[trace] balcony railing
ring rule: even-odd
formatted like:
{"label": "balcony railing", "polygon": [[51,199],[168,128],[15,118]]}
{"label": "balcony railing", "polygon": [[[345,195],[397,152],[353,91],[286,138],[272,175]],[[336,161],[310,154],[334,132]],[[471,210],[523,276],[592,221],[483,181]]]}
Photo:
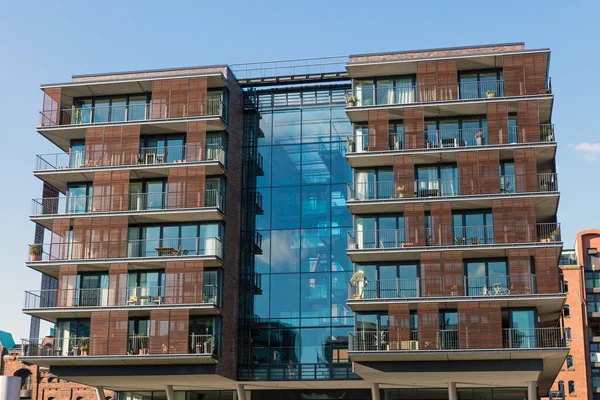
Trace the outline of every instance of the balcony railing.
{"label": "balcony railing", "polygon": [[60,243],[52,243],[40,245],[35,245],[36,251],[29,251],[35,254],[31,256],[31,261],[85,260],[120,258],[146,258],[151,257],[156,258],[160,257],[169,258],[196,256],[215,257],[222,258],[222,243],[220,238],[216,237],[189,237],[191,238],[130,240],[97,242],[83,241],[75,241]]}
{"label": "balcony railing", "polygon": [[560,231],[560,223],[539,223],[527,225],[507,225],[500,228],[492,225],[478,226],[454,226],[441,223],[437,228],[431,229],[418,228],[410,229],[357,230],[348,232],[348,249],[353,250],[402,248],[416,246],[472,246],[517,243],[550,242],[561,242]]}
{"label": "balcony railing", "polygon": [[[62,338],[47,337],[41,338],[22,339],[21,356],[38,357],[78,357],[92,355],[106,355],[108,351],[108,342],[107,338],[100,339],[96,338],[91,341],[89,337],[74,337]],[[153,354],[157,355],[176,354],[190,354],[211,355],[216,352],[215,336],[211,334],[192,334],[188,336],[175,346],[163,344],[152,348],[153,337],[146,335],[137,334],[127,336],[126,352],[122,354],[110,354],[108,355],[139,356]],[[173,342],[171,338],[169,344]]]}
{"label": "balcony railing", "polygon": [[[427,85],[415,85],[408,83],[394,87],[390,86],[384,86],[376,87],[372,85],[360,86],[356,86],[352,89],[347,90],[345,98],[348,107],[365,107],[381,105],[394,105],[409,104],[423,102],[450,101],[501,97],[505,97],[504,80],[484,80],[475,82],[459,82],[456,86],[450,85],[445,86]],[[548,76],[545,87],[545,93],[552,93],[550,78]]]}
{"label": "balcony railing", "polygon": [[158,211],[178,209],[205,207],[214,207],[224,211],[224,197],[221,192],[215,189],[204,190],[203,202],[201,202],[200,193],[186,192],[135,193],[120,195],[111,195],[73,196],[46,198],[33,199],[32,210],[32,216],[92,213],[99,212]]}
{"label": "balcony railing", "polygon": [[[494,177],[479,176],[477,179],[451,178],[412,180],[364,182],[348,183],[348,195],[350,200],[387,200],[409,198],[448,197],[484,193],[482,189],[486,189],[484,194],[490,194],[489,189],[493,182]],[[528,175],[500,175],[499,194],[506,194],[532,192],[532,176]],[[557,173],[539,173],[537,178],[537,192],[558,192]]]}
{"label": "balcony railing", "polygon": [[[490,131],[486,127],[480,128],[448,129],[441,130],[427,129],[424,133],[423,143],[418,144],[415,136],[408,137],[401,133],[389,133],[382,144],[378,134],[359,129],[352,134],[352,141],[347,144],[349,153],[357,153],[373,151],[409,150],[423,148],[431,149],[469,147],[490,145],[490,136],[499,137],[503,136],[501,131]],[[539,129],[539,140],[532,140],[526,136],[526,130],[519,130],[519,126],[508,126],[508,143],[497,140],[492,143],[500,144],[511,144],[531,142],[555,142],[555,137],[553,124],[540,124]]]}
{"label": "balcony railing", "polygon": [[225,148],[220,144],[203,144],[189,143],[183,146],[153,147],[140,148],[138,152],[125,151],[121,149],[113,151],[98,151],[45,154],[37,155],[35,170],[40,171],[104,167],[144,165],[171,164],[205,161],[218,161],[225,164]]}
{"label": "balcony railing", "polygon": [[550,328],[516,328],[502,329],[501,337],[496,338],[478,335],[469,335],[469,331],[454,329],[437,330],[431,338],[420,338],[416,329],[408,332],[383,330],[377,331],[360,331],[349,334],[349,352],[356,352],[417,351],[453,350],[488,349],[528,349],[551,348],[567,348],[567,342],[564,329],[556,327]]}
{"label": "balcony railing", "polygon": [[[51,111],[41,112],[40,126],[71,125],[80,125],[97,124],[118,123],[130,121],[140,121],[157,119],[180,118],[184,118],[204,116],[208,117],[226,115],[226,111],[223,103],[220,98],[208,98],[205,105],[193,107],[189,107],[185,104],[175,112],[169,113],[169,108],[167,104],[138,104],[107,106],[62,108],[58,111]],[[173,105],[170,106],[174,109]]]}
{"label": "balcony railing", "polygon": [[445,276],[425,278],[417,278],[368,280],[360,282],[349,282],[349,298],[354,299],[406,299],[424,297],[453,297],[466,296],[470,297],[489,296],[503,296],[536,294],[536,286],[535,275],[529,274],[514,274],[509,276],[497,276],[469,277],[465,276],[460,279]]}
{"label": "balcony railing", "polygon": [[201,287],[195,286],[191,292],[187,287],[185,293],[182,286],[174,286],[138,287],[114,288],[58,289],[25,291],[24,308],[29,310],[38,309],[102,307],[157,306],[169,306],[175,304],[219,304],[219,292],[216,285],[205,285]]}
{"label": "balcony railing", "polygon": [[579,265],[577,258],[574,254],[564,255],[564,254],[560,256],[559,265],[563,265],[567,266],[572,265]]}

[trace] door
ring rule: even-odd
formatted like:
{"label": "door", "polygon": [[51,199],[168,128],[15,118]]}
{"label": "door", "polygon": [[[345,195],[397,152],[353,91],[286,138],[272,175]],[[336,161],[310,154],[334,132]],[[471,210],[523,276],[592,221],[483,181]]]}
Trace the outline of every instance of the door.
{"label": "door", "polygon": [[536,336],[536,315],[535,310],[510,310],[510,326],[508,338],[508,348],[533,348],[537,347]]}
{"label": "door", "polygon": [[459,347],[458,313],[455,311],[441,311],[440,314],[440,330],[438,334],[438,338],[440,349],[458,349]]}
{"label": "door", "polygon": [[72,140],[71,142],[69,158],[69,168],[77,168],[82,167],[85,163],[85,140]]}
{"label": "door", "polygon": [[[77,184],[75,185],[69,185],[67,190],[66,203],[66,213],[85,213],[91,211],[92,199],[92,187],[89,186],[89,184]],[[102,203],[103,199],[100,200]]]}
{"label": "door", "polygon": [[78,294],[79,296],[78,303],[80,307],[101,306],[106,305],[108,285],[108,277],[106,274],[86,273],[82,273],[79,278],[79,289]]}
{"label": "door", "polygon": [[355,177],[355,198],[361,200],[370,200],[376,198],[375,177],[375,170],[362,170],[356,172]]}

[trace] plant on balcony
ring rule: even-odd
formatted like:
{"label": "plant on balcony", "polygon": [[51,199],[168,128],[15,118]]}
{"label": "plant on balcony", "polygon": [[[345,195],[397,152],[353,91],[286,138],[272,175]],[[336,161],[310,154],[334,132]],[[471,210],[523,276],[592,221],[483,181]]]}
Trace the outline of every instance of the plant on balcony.
{"label": "plant on balcony", "polygon": [[41,244],[33,244],[29,246],[29,252],[31,259],[31,261],[38,261],[40,260],[42,255],[43,249]]}
{"label": "plant on balcony", "polygon": [[480,131],[475,134],[475,138],[477,146],[481,146],[483,143],[483,133]]}
{"label": "plant on balcony", "polygon": [[211,337],[208,337],[204,342],[204,347],[205,353],[210,354],[212,354],[214,349],[214,339],[211,335]]}
{"label": "plant on balcony", "polygon": [[398,198],[403,198],[404,196],[405,186],[403,185],[401,185],[396,188],[396,193]]}
{"label": "plant on balcony", "polygon": [[351,284],[356,287],[356,291],[355,295],[358,297],[352,297],[355,298],[363,298],[363,294],[364,290],[368,283],[366,276],[362,270],[357,270],[352,276],[350,280]]}
{"label": "plant on balcony", "polygon": [[525,294],[531,294],[531,290],[530,287],[525,287],[524,290],[525,290]]}
{"label": "plant on balcony", "polygon": [[90,341],[89,343],[89,338],[83,338],[81,339],[80,339],[79,343],[81,354],[82,356],[86,356],[88,355],[89,347]]}
{"label": "plant on balcony", "polygon": [[345,97],[345,99],[347,106],[356,106],[358,103],[358,98],[350,94],[346,94]]}
{"label": "plant on balcony", "polygon": [[496,92],[493,90],[489,90],[486,92],[486,96],[489,98],[494,98],[496,96]]}
{"label": "plant on balcony", "polygon": [[349,153],[354,151],[354,147],[355,143],[354,140],[350,139],[348,139],[347,142],[347,152]]}
{"label": "plant on balcony", "polygon": [[73,112],[73,123],[75,124],[79,124],[82,122],[83,116],[83,110],[80,108],[76,108]]}
{"label": "plant on balcony", "polygon": [[543,190],[547,190],[549,187],[549,181],[545,180],[541,180],[540,182],[540,186]]}
{"label": "plant on balcony", "polygon": [[560,234],[560,228],[558,227],[556,227],[550,234],[552,241],[557,241]]}

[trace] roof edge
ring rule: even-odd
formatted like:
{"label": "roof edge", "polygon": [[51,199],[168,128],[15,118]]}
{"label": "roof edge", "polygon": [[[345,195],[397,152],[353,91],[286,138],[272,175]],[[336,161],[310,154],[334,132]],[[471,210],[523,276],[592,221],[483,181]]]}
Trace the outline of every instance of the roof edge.
{"label": "roof edge", "polygon": [[371,53],[355,54],[349,55],[350,59],[352,57],[379,56],[384,55],[405,54],[427,52],[457,50],[474,49],[490,47],[507,46],[525,46],[525,42],[510,42],[506,43],[500,43],[477,45],[468,46],[446,47],[437,48],[421,49],[412,50],[392,51],[381,52],[375,53]]}
{"label": "roof edge", "polygon": [[72,75],[71,78],[74,79],[83,78],[98,77],[116,75],[142,74],[174,71],[174,72],[178,71],[195,69],[218,68],[226,68],[232,70],[228,64],[216,64],[214,65],[192,66],[187,67],[165,68],[156,69],[140,70],[135,70],[115,72],[96,73]]}

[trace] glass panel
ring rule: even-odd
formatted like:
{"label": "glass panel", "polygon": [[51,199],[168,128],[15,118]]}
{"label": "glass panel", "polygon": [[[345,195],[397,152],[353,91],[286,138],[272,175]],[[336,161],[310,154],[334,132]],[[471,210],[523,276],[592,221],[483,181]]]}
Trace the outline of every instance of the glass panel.
{"label": "glass panel", "polygon": [[94,101],[93,122],[96,123],[109,122],[110,116],[110,99],[97,99]]}
{"label": "glass panel", "polygon": [[535,321],[535,314],[534,310],[510,310],[510,324],[511,329],[509,331],[509,347],[514,348],[536,348]]}
{"label": "glass panel", "polygon": [[467,292],[468,296],[481,296],[486,295],[490,292],[486,280],[486,264],[483,262],[468,262],[467,265]]}
{"label": "glass panel", "polygon": [[354,91],[358,100],[358,106],[369,106],[374,104],[374,87],[373,80],[354,80]]}
{"label": "glass panel", "polygon": [[441,196],[453,196],[458,195],[459,186],[458,177],[458,172],[457,167],[453,166],[441,166],[440,169],[440,176]]}
{"label": "glass panel", "polygon": [[394,99],[393,84],[393,80],[378,80],[376,87],[377,100],[377,104],[392,104]]}
{"label": "glass panel", "polygon": [[460,99],[474,99],[479,97],[478,82],[477,83],[478,78],[476,73],[467,73],[459,75],[459,81]]}
{"label": "glass panel", "polygon": [[396,103],[401,104],[411,103],[415,102],[415,94],[414,81],[412,77],[406,78],[395,78],[395,99]]}
{"label": "glass panel", "polygon": [[509,138],[508,136],[509,142],[510,144],[518,143],[518,134],[517,121],[517,117],[512,116],[508,116],[508,130]]}
{"label": "glass panel", "polygon": [[93,102],[91,98],[88,100],[80,100],[76,101],[75,106],[75,113],[73,117],[73,124],[88,124],[92,122],[92,110],[93,110],[92,106]]}
{"label": "glass panel", "polygon": [[134,243],[139,250],[135,253],[140,254],[136,256],[148,257],[157,255],[157,248],[161,247],[160,236],[161,227],[144,227],[143,230],[143,239],[146,239],[141,242],[137,241]]}
{"label": "glass panel", "polygon": [[130,182],[129,187],[129,210],[143,210],[146,205],[144,201],[144,196],[142,188],[142,182]]}
{"label": "glass panel", "polygon": [[127,98],[113,98],[111,103],[110,118],[112,122],[126,121]]}
{"label": "glass panel", "polygon": [[85,163],[85,140],[72,140],[71,142],[69,158],[69,168],[77,168],[83,166]]}
{"label": "glass panel", "polygon": [[394,198],[394,174],[393,170],[379,170],[377,173],[377,188],[376,186],[377,197],[375,197],[379,199]]}
{"label": "glass panel", "polygon": [[66,203],[67,203],[66,210],[67,213],[83,213],[91,211],[91,200],[88,196],[88,187],[85,183],[81,185],[70,186],[67,190],[67,194]]}
{"label": "glass panel", "polygon": [[300,143],[301,139],[301,110],[289,110],[287,111],[277,111],[273,113],[273,144],[293,144]]}
{"label": "glass panel", "polygon": [[147,108],[146,103],[146,96],[131,96],[129,99],[128,113],[128,117],[127,119],[131,121],[136,120],[146,120],[146,112]]}

